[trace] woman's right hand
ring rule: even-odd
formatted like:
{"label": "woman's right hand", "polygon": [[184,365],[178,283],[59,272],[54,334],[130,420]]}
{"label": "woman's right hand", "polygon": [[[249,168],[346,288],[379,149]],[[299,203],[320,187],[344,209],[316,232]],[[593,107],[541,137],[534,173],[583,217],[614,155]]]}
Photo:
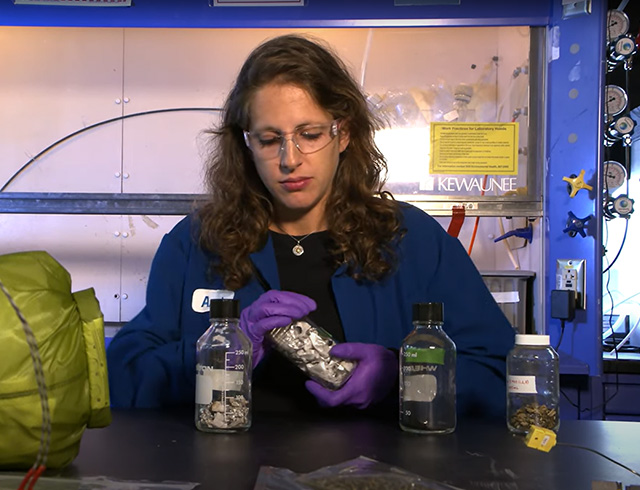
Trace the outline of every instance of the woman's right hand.
{"label": "woman's right hand", "polygon": [[275,328],[287,326],[295,320],[299,319],[316,309],[316,302],[308,297],[294,292],[275,290],[268,290],[250,305],[242,310],[240,318],[240,327],[253,343],[253,367],[257,366],[264,355],[264,337],[267,332]]}

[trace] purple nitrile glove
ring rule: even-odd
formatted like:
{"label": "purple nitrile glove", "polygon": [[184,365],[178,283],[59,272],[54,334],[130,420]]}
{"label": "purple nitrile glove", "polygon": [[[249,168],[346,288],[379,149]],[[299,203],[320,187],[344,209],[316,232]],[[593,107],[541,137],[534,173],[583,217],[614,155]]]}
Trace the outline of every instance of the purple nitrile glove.
{"label": "purple nitrile glove", "polygon": [[398,359],[392,351],[380,345],[363,343],[342,343],[334,346],[330,352],[331,356],[358,361],[357,365],[347,382],[338,390],[330,390],[311,380],[306,381],[305,385],[309,392],[314,395],[321,406],[328,407],[334,407],[342,405],[348,405],[363,409],[383,399],[389,392],[394,385],[398,377]]}
{"label": "purple nitrile glove", "polygon": [[293,321],[301,318],[316,309],[316,303],[309,297],[296,293],[287,291],[269,290],[262,295],[250,305],[242,310],[240,318],[240,328],[249,338],[253,345],[253,367],[257,366],[264,355],[264,337],[267,332],[275,328],[287,326]]}

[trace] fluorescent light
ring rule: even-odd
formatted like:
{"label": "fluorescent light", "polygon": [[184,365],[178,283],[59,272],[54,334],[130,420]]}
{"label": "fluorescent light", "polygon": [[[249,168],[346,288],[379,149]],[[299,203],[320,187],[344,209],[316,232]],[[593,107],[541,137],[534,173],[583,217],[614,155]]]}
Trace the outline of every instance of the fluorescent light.
{"label": "fluorescent light", "polygon": [[375,137],[376,144],[387,160],[388,168],[388,177],[387,182],[390,189],[397,187],[397,184],[414,184],[416,190],[424,190],[428,189],[430,148],[430,126],[399,128],[384,129],[376,132]]}

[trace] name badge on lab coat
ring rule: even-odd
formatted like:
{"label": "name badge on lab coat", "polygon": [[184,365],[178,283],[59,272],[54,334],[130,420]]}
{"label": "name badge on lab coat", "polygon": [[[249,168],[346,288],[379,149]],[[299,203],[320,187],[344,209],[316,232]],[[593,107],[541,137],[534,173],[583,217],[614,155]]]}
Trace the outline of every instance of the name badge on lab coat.
{"label": "name badge on lab coat", "polygon": [[234,299],[234,292],[229,290],[196,289],[193,293],[192,298],[192,310],[199,313],[205,313],[210,311],[210,301],[214,299]]}

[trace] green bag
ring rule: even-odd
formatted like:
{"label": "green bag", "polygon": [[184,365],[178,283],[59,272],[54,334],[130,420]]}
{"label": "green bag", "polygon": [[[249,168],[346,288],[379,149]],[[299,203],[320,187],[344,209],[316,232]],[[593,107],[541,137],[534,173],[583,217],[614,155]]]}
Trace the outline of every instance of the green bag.
{"label": "green bag", "polygon": [[[47,252],[35,251],[0,255],[0,279],[33,331],[39,351],[46,383],[52,428],[47,468],[59,468],[71,463],[78,453],[81,439],[85,428],[108,426],[111,420],[105,348],[103,316],[93,288],[71,293],[71,275]],[[39,450],[42,426],[42,409],[32,360],[21,322],[6,296],[0,292],[0,469],[26,469],[33,465]]]}

